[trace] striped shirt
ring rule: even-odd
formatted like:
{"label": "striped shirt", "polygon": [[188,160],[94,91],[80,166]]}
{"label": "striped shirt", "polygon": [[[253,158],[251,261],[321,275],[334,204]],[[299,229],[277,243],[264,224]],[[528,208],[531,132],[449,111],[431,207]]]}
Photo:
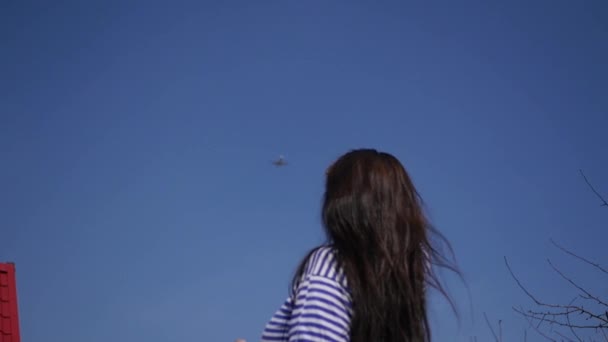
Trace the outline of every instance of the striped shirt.
{"label": "striped shirt", "polygon": [[348,342],[352,312],[352,299],[343,270],[338,268],[336,264],[335,253],[331,248],[323,246],[312,253],[305,266],[304,271],[292,294],[286,300],[267,325],[262,336],[262,342],[278,341],[291,342]]}

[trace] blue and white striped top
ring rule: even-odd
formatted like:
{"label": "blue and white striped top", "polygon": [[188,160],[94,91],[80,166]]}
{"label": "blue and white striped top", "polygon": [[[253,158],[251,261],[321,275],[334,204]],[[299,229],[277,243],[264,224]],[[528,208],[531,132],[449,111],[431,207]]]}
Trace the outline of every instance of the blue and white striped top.
{"label": "blue and white striped top", "polygon": [[343,270],[337,268],[334,249],[324,246],[313,252],[306,264],[301,278],[293,292],[271,319],[264,331],[262,337],[262,342],[276,341],[295,342],[348,342],[352,315],[352,297]]}

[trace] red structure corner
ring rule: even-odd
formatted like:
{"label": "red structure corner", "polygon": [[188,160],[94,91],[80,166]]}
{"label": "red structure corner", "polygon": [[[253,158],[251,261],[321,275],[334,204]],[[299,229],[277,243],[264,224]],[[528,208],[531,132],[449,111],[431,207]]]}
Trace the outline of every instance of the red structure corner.
{"label": "red structure corner", "polygon": [[0,263],[0,342],[20,342],[20,340],[17,294],[15,269],[15,265],[12,263]]}

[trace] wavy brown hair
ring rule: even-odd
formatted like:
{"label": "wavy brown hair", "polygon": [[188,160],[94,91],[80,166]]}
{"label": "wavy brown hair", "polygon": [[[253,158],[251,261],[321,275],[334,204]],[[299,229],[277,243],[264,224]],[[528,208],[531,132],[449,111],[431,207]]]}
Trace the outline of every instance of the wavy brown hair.
{"label": "wavy brown hair", "polygon": [[[423,211],[423,203],[408,174],[398,159],[389,154],[371,149],[359,149],[348,152],[333,163],[327,172],[326,185],[322,210],[322,218],[329,245],[335,249],[338,263],[344,270],[353,298],[353,316],[350,334],[351,342],[411,342],[427,342],[432,339],[427,312],[427,287],[434,288],[444,295],[452,303],[434,271],[435,266],[447,268],[459,274],[454,261],[454,255],[448,241],[430,225]],[[295,274],[292,286],[296,286],[308,257],[303,260]],[[444,246],[448,248],[449,258],[440,253]]]}

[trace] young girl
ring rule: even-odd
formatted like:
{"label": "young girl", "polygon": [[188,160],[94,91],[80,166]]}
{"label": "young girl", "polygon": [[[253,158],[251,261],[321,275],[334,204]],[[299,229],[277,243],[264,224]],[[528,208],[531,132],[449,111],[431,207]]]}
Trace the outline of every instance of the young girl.
{"label": "young girl", "polygon": [[421,200],[410,178],[398,159],[389,154],[370,149],[353,150],[342,156],[328,169],[322,214],[322,218],[328,242],[312,250],[298,268],[292,284],[292,292],[267,325],[263,333],[262,341],[301,341],[404,342],[408,341],[427,342],[432,339],[427,315],[427,286],[433,287],[446,295],[431,267],[437,265],[457,271],[431,242],[430,236],[435,235],[449,247],[448,243],[428,222],[423,212]]}

